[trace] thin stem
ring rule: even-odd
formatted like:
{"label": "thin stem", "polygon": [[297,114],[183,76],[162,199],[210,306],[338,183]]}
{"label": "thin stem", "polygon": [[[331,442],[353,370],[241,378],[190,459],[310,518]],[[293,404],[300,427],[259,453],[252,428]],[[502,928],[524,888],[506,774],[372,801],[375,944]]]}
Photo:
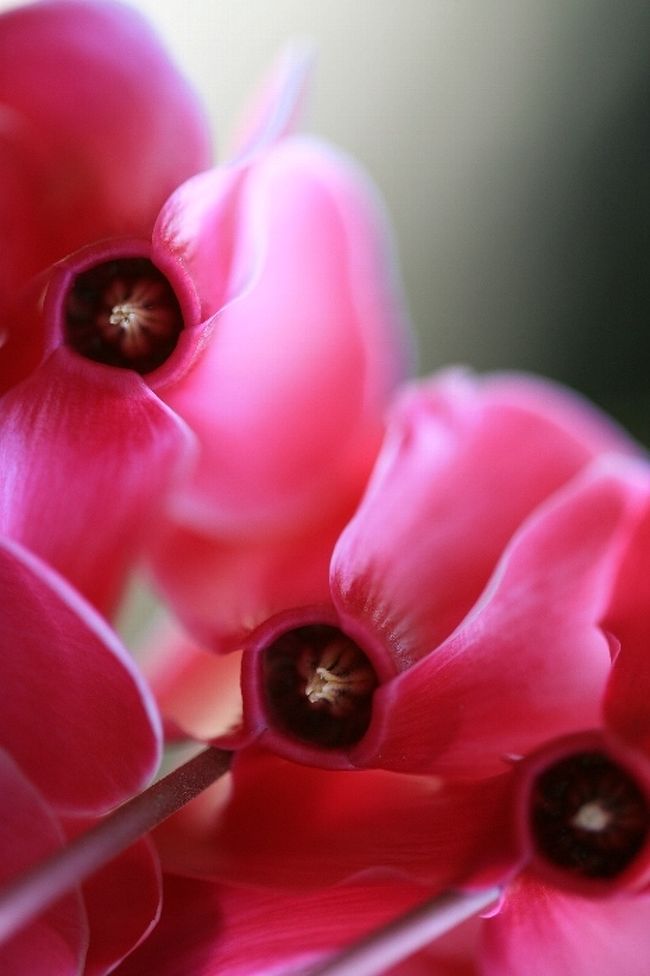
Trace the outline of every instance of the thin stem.
{"label": "thin stem", "polygon": [[464,893],[449,892],[436,897],[411,910],[342,952],[334,958],[309,971],[305,976],[377,976],[396,964],[402,961],[496,901],[501,893],[499,888],[494,887],[480,892]]}
{"label": "thin stem", "polygon": [[209,747],[101,820],[96,826],[0,889],[0,943],[5,941],[71,889],[76,887],[96,871],[199,794],[229,770],[232,753]]}

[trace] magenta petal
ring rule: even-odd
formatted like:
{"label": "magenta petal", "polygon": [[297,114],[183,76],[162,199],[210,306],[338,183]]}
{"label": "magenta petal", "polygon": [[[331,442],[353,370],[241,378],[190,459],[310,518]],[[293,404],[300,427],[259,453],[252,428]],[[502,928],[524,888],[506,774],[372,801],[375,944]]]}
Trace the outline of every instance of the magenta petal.
{"label": "magenta petal", "polygon": [[[0,947],[0,970],[4,976],[79,976],[83,969],[88,940],[88,929],[83,904],[79,894],[71,893],[59,901],[47,912]],[[0,861],[0,881],[4,882],[24,871],[58,849],[63,844],[63,835],[42,797],[4,750],[0,749],[0,835],[2,839],[2,857]]]}
{"label": "magenta petal", "polygon": [[82,0],[52,1],[5,12],[0,19],[0,99],[13,124],[0,143],[0,155],[13,159],[19,151],[25,159],[24,181],[16,180],[17,195],[10,200],[9,227],[15,229],[27,192],[31,198],[16,241],[3,251],[3,263],[11,262],[6,283],[15,287],[36,272],[88,242],[113,235],[149,236],[157,212],[168,195],[186,178],[210,164],[209,135],[202,110],[184,78],[175,69],[145,20],[126,5]]}
{"label": "magenta petal", "polygon": [[609,644],[598,625],[604,613],[623,545],[638,516],[644,493],[631,471],[629,482],[597,467],[536,512],[514,538],[483,597],[461,627],[444,644],[376,693],[376,721],[357,753],[357,762],[404,771],[435,772],[441,775],[487,775],[503,769],[504,758],[526,752],[549,738],[599,725],[600,700],[610,668]]}
{"label": "magenta petal", "polygon": [[200,881],[167,876],[165,886],[165,900],[161,923],[147,942],[117,970],[116,976],[141,976],[154,973],[158,976],[176,976],[181,973],[196,976],[273,976],[302,972],[311,964],[352,942],[423,901],[430,895],[427,889],[405,884],[338,886],[295,898],[269,891],[223,887]]}
{"label": "magenta petal", "polygon": [[[293,530],[300,520],[324,518],[327,508],[357,496],[374,457],[382,431],[382,414],[391,388],[403,368],[403,317],[385,244],[387,231],[372,192],[352,165],[322,145],[292,138],[279,144],[252,164],[231,217],[232,258],[226,294],[228,301],[216,320],[213,340],[194,369],[165,397],[200,437],[202,452],[195,479],[179,501],[180,517],[207,531],[250,535],[277,527]],[[215,258],[219,223],[202,253],[200,275],[207,276],[204,254],[219,274]]]}
{"label": "magenta petal", "polygon": [[143,787],[155,770],[159,757],[159,725],[150,696],[129,657],[101,618],[54,572],[14,543],[4,540],[0,546],[0,588],[4,596],[0,605],[0,625],[5,647],[0,663],[1,706],[0,711],[0,744],[7,748],[54,808],[72,814],[103,812]]}
{"label": "magenta petal", "polygon": [[3,396],[0,411],[0,462],[3,474],[0,490],[0,530],[46,559],[78,587],[82,593],[105,612],[111,609],[119,596],[125,572],[147,535],[153,531],[165,489],[187,460],[194,443],[185,427],[151,392],[137,374],[90,363],[61,348],[26,380]]}
{"label": "magenta petal", "polygon": [[499,914],[484,923],[484,952],[481,973],[485,976],[557,976],[564,973],[573,976],[612,976],[619,973],[628,976],[647,976],[650,951],[650,931],[647,924],[650,913],[650,896],[596,900],[567,895],[545,886],[533,878],[521,878],[508,892]]}
{"label": "magenta petal", "polygon": [[259,885],[279,891],[310,890],[363,875],[379,880],[399,877],[430,885],[432,890],[470,881],[489,884],[504,874],[515,860],[510,825],[510,776],[447,788],[435,777],[402,776],[377,770],[355,772],[323,770],[292,763],[266,752],[249,750],[238,758],[233,770],[233,795],[223,809],[208,816],[184,816],[161,827],[156,836],[165,869],[223,880],[229,883]]}
{"label": "magenta petal", "polygon": [[475,378],[456,369],[410,389],[397,407],[370,489],[335,551],[332,567],[333,596],[341,613],[363,618],[371,616],[395,654],[398,666],[404,668],[451,634],[477,599],[511,536],[524,518],[541,502],[578,472],[596,453],[615,448],[631,450],[622,433],[615,431],[596,411],[550,384],[522,377]]}
{"label": "magenta petal", "polygon": [[604,704],[604,718],[611,729],[633,746],[650,754],[650,711],[647,704],[650,699],[650,659],[648,653],[650,641],[650,621],[648,610],[650,603],[650,507],[641,524],[631,540],[604,625],[620,649],[615,658]]}

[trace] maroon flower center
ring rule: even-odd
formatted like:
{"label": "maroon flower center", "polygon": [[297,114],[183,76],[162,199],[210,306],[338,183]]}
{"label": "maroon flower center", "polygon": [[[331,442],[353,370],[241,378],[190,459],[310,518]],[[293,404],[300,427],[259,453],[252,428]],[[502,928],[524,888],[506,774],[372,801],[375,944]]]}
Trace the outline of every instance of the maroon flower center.
{"label": "maroon flower center", "polygon": [[183,326],[183,317],[178,300],[165,276],[147,258],[122,258],[104,262],[77,275],[66,297],[64,309],[66,336],[69,344],[84,357],[107,365],[132,369],[142,374],[150,372],[163,364],[174,349]]}
{"label": "maroon flower center", "polygon": [[587,879],[612,879],[624,871],[633,861],[645,842],[650,824],[648,806],[645,796],[631,775],[602,752],[579,752],[550,765],[535,781],[530,800],[531,829],[538,852],[556,867],[562,868]]}
{"label": "maroon flower center", "polygon": [[378,682],[374,668],[361,648],[338,628],[327,624],[311,624],[285,632],[265,650],[263,658],[263,689],[270,718],[275,727],[303,741],[330,748],[349,746],[362,738],[370,723],[373,694]]}

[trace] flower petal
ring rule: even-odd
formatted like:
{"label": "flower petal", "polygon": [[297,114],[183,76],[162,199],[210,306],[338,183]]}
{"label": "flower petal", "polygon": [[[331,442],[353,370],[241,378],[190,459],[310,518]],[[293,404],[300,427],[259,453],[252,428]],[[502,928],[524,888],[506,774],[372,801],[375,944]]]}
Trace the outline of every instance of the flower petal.
{"label": "flower petal", "polygon": [[128,6],[99,0],[53,0],[5,12],[0,19],[0,104],[11,124],[3,125],[0,154],[14,160],[18,154],[25,160],[24,177],[13,167],[15,195],[1,197],[9,219],[3,222],[3,233],[18,228],[18,239],[3,249],[3,277],[0,283],[0,300],[36,272],[88,242],[113,235],[149,236],[157,212],[168,195],[186,178],[210,164],[209,135],[203,112],[183,76],[175,69],[146,21]]}
{"label": "flower petal", "polygon": [[[88,940],[88,929],[82,900],[78,893],[71,893],[60,900],[43,915],[20,931],[0,947],[0,969],[4,976],[80,976],[83,969]],[[3,852],[0,864],[0,882],[8,881],[58,849],[63,843],[62,832],[42,797],[4,750],[0,748],[0,834],[3,840]]]}
{"label": "flower petal", "polygon": [[191,809],[161,826],[155,835],[165,870],[215,878],[231,883],[263,886],[278,891],[312,890],[363,875],[378,881],[399,877],[430,886],[434,890],[456,883],[490,883],[502,876],[516,859],[510,826],[510,775],[488,781],[445,787],[437,777],[404,776],[377,770],[353,772],[324,770],[292,763],[264,751],[249,749],[237,758],[233,771],[233,794],[226,804],[197,815]]}
{"label": "flower petal", "polygon": [[125,573],[147,535],[152,532],[164,493],[174,475],[186,464],[194,443],[187,429],[151,392],[137,374],[91,363],[62,348],[0,401],[0,466],[4,476],[0,485],[0,530],[48,560],[104,612],[111,610],[119,597]]}
{"label": "flower petal", "polygon": [[269,891],[223,887],[200,881],[167,876],[165,886],[165,901],[161,923],[148,941],[116,971],[116,976],[140,976],[144,973],[155,973],[159,976],[175,976],[180,973],[201,976],[282,976],[288,973],[304,972],[304,968],[352,942],[427,898],[427,890],[410,885],[338,886],[295,898]]}
{"label": "flower petal", "polygon": [[615,448],[629,451],[633,446],[594,410],[553,385],[523,377],[474,378],[455,369],[408,390],[399,403],[368,492],[337,547],[332,564],[333,596],[341,613],[362,619],[370,617],[395,655],[398,668],[407,667],[451,634],[476,601],[510,538],[523,519],[550,494],[564,484],[599,452]]}
{"label": "flower petal", "polygon": [[154,772],[159,759],[159,724],[150,696],[129,657],[102,619],[55,573],[15,543],[0,541],[0,588],[4,596],[0,606],[0,624],[5,648],[0,663],[1,706],[0,711],[0,744],[8,749],[28,776],[32,777],[49,803],[62,812],[73,814],[93,814],[103,812],[142,788]]}
{"label": "flower petal", "polygon": [[[372,192],[352,165],[314,141],[291,139],[280,143],[252,165],[228,217],[232,252],[223,307],[216,320],[214,337],[199,363],[172,391],[160,391],[199,436],[202,452],[195,478],[178,503],[179,518],[209,532],[255,537],[259,531],[294,531],[300,520],[312,520],[358,496],[382,436],[382,414],[390,391],[403,369],[403,317],[386,248],[386,228]],[[219,274],[215,251],[220,224],[211,221],[200,238],[200,267],[192,272],[202,278]],[[228,175],[216,173],[214,179],[223,183]]]}
{"label": "flower petal", "polygon": [[507,756],[522,754],[551,737],[599,725],[600,700],[610,668],[609,644],[598,626],[606,606],[623,547],[639,515],[648,488],[632,469],[629,480],[598,466],[557,495],[530,518],[514,538],[481,601],[448,641],[376,693],[375,722],[358,749],[356,761],[408,772],[435,772],[441,775],[489,775],[500,771]]}
{"label": "flower petal", "polygon": [[484,923],[484,954],[481,972],[485,976],[556,976],[567,973],[573,976],[611,976],[615,973],[623,973],[627,976],[646,976],[648,969],[650,896],[597,900],[568,895],[547,887],[533,878],[522,877],[508,892],[499,913]]}

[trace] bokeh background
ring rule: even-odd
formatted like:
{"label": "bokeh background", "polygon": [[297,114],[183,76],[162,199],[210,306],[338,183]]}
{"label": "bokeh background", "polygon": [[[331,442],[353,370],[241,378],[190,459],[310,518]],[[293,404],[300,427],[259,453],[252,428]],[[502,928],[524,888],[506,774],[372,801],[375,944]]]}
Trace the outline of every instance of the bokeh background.
{"label": "bokeh background", "polygon": [[422,372],[450,362],[465,362],[479,369],[523,368],[559,378],[599,401],[646,440],[650,437],[650,399],[648,382],[650,290],[650,4],[645,0],[262,0],[132,0],[157,25],[167,44],[205,98],[219,146],[224,144],[239,107],[276,53],[291,39],[311,40],[318,56],[307,127],[338,144],[363,161],[385,196],[394,225],[409,304],[420,338]]}

